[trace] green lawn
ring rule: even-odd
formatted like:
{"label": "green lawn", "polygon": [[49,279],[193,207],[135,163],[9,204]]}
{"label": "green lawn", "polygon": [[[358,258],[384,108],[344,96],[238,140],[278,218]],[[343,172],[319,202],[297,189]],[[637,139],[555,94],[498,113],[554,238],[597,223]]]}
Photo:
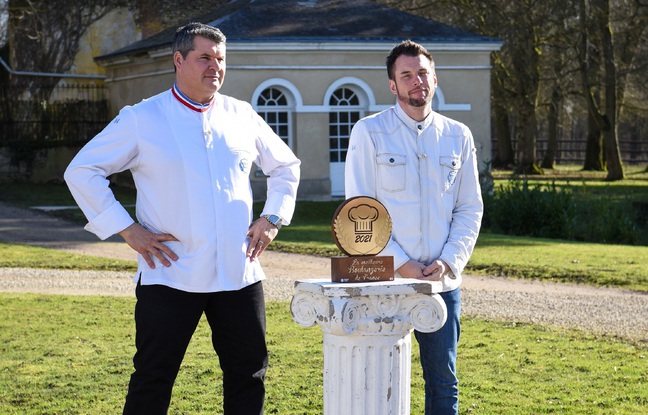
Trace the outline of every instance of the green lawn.
{"label": "green lawn", "polygon": [[[531,325],[464,318],[458,364],[460,378],[461,414],[641,414],[648,406],[648,368],[645,345],[573,331]],[[49,414],[112,414],[120,412],[132,366],[134,298],[1,293],[0,298],[0,414],[14,415]],[[470,272],[618,287],[648,292],[647,269],[648,247],[594,244],[497,235],[482,232],[469,267]],[[306,329],[295,324],[290,315],[288,303],[269,303],[268,308],[268,341],[271,355],[267,383],[268,388],[266,414],[322,414],[322,332],[316,327]],[[190,346],[174,391],[170,414],[196,414],[219,413],[222,404],[220,386],[221,374],[210,343],[208,325],[202,321]],[[340,201],[327,202],[299,202],[292,226],[283,228],[273,245],[274,249],[321,255],[339,254],[331,239],[330,220]],[[1,242],[0,267],[29,267],[78,269],[133,270],[135,263],[72,254],[65,252]],[[65,187],[0,185],[0,199],[23,207],[51,204],[62,206],[74,204]],[[417,343],[413,340],[411,414],[423,414],[423,388]],[[127,205],[134,202],[132,191],[117,188],[120,200]],[[84,222],[77,208],[61,212],[67,219]]]}
{"label": "green lawn", "polygon": [[[637,246],[589,243],[493,234],[484,229],[466,270],[471,273],[530,279],[576,283],[624,288],[648,293],[648,246]],[[340,251],[334,243],[331,231],[331,221],[340,201],[315,202],[299,201],[291,225],[283,228],[269,249],[281,251],[324,256],[340,255]],[[135,266],[132,262],[83,257],[72,254],[38,248],[23,247],[10,244],[2,244],[3,254],[0,258],[0,267],[76,268],[93,269],[133,270]],[[70,209],[53,213],[78,223],[80,228],[85,220],[64,185],[8,185],[0,185],[0,199],[24,207],[39,205],[73,206]],[[129,189],[117,188],[116,193],[121,202],[128,205],[134,204],[134,192]],[[642,197],[643,193],[636,189],[648,189],[645,185],[634,188],[622,184],[611,187],[622,194],[621,189],[631,189],[635,197]],[[255,210],[259,213],[263,205],[259,202],[255,204]],[[134,215],[133,208],[129,207],[130,212]]]}
{"label": "green lawn", "polygon": [[630,289],[648,293],[648,246],[638,246],[616,245],[561,241],[548,239],[507,236],[483,233],[479,237],[478,242],[468,266],[468,271],[480,274],[518,278],[574,283]]}
{"label": "green lawn", "polygon": [[[610,245],[557,241],[545,239],[482,234],[467,269],[468,272],[477,274],[573,283],[622,288],[645,292],[648,290],[648,247]],[[0,267],[20,267],[70,269],[92,269],[122,271],[136,271],[136,262],[130,261],[94,257],[43,248],[0,242],[0,248],[4,254],[0,258]],[[286,242],[286,232],[272,244],[270,248],[295,252],[291,247],[298,243],[293,241]],[[312,251],[318,254],[325,252],[337,253],[337,247],[332,243],[316,243],[312,242]],[[310,253],[302,248],[299,252]]]}
{"label": "green lawn", "polygon": [[[637,415],[645,412],[648,402],[646,350],[611,338],[601,338],[575,331],[548,328],[526,324],[505,323],[466,318],[463,322],[458,364],[462,414],[574,414],[601,415],[618,414]],[[132,314],[135,299],[123,297],[71,296],[2,293],[0,297],[0,413],[4,415],[73,415],[77,414],[108,415],[120,413],[132,367],[134,347]],[[306,328],[297,325],[291,318],[288,303],[268,303],[268,339],[270,362],[267,378],[266,414],[302,414],[320,415],[323,411],[323,372],[322,333],[318,327]],[[174,390],[170,414],[221,414],[221,373],[210,342],[209,328],[203,318],[190,345]],[[417,343],[413,338],[411,414],[423,414],[423,386]]]}

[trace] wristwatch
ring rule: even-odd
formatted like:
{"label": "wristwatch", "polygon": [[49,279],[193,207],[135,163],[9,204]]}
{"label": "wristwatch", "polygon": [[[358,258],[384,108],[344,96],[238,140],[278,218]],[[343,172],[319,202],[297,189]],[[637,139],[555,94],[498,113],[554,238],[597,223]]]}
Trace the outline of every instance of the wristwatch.
{"label": "wristwatch", "polygon": [[275,215],[263,215],[262,217],[266,219],[270,224],[274,225],[277,229],[281,229],[282,225],[282,220],[279,216]]}

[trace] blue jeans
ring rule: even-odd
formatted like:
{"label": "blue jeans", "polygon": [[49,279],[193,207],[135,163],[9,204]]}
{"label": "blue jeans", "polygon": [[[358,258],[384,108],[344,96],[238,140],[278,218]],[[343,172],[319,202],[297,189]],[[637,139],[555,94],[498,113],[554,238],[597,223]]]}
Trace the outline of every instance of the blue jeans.
{"label": "blue jeans", "polygon": [[419,344],[420,352],[420,357],[425,383],[425,415],[458,415],[458,379],[456,373],[456,367],[457,347],[460,335],[460,317],[461,307],[460,288],[448,292],[440,293],[447,306],[448,316],[445,325],[438,331],[431,333],[424,333],[415,331],[415,336]]}

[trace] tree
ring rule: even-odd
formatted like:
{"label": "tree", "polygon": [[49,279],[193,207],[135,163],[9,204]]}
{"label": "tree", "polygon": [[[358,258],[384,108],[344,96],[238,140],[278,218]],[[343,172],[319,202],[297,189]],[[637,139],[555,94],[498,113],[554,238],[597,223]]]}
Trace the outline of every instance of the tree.
{"label": "tree", "polygon": [[[8,3],[8,29],[10,49],[10,60],[14,68],[28,72],[63,73],[69,72],[79,48],[79,41],[90,26],[110,12],[121,7],[128,7],[134,14],[136,20],[145,36],[178,24],[186,22],[190,17],[210,11],[223,4],[227,0],[205,0],[199,5],[187,0],[168,1],[154,0],[77,0],[73,2],[62,0],[0,0]],[[26,98],[33,96],[41,96],[47,98],[59,81],[59,78],[31,77],[12,77],[12,86],[17,89],[17,95]]]}
{"label": "tree", "polygon": [[559,107],[562,95],[561,87],[559,82],[555,81],[552,90],[547,117],[548,123],[548,136],[547,151],[546,151],[540,167],[544,169],[553,169],[555,165],[556,154],[558,149],[559,117],[560,112]]}
{"label": "tree", "polygon": [[[503,150],[507,151],[507,141],[511,138],[517,142],[516,172],[530,174],[543,172],[536,162],[536,146],[538,134],[537,109],[540,102],[543,58],[542,54],[546,51],[551,27],[564,8],[564,1],[552,0],[521,0],[513,2],[506,0],[485,0],[477,2],[472,0],[421,0],[399,1],[392,0],[389,4],[487,36],[503,39],[504,45],[500,51],[493,53],[493,78],[492,96],[494,116],[494,124],[498,133],[498,148],[501,142]],[[505,130],[509,131],[510,136],[501,135]],[[505,158],[501,163],[510,163]]]}
{"label": "tree", "polygon": [[505,45],[500,52],[494,54],[495,59],[496,73],[502,83],[508,90],[507,96],[516,110],[516,115],[513,119],[513,138],[517,143],[517,160],[516,173],[534,174],[543,172],[536,163],[536,148],[538,128],[536,114],[536,104],[539,92],[540,78],[540,51],[541,33],[533,6],[526,4],[527,0],[520,2],[503,2],[496,0],[491,13],[492,19],[507,22],[507,27],[497,34],[504,40]]}
{"label": "tree", "polygon": [[[8,19],[7,24],[9,61],[12,67],[22,72],[63,74],[69,71],[77,54],[79,43],[87,28],[115,7],[119,7],[124,0],[78,0],[73,3],[60,0],[8,0]],[[19,173],[16,177],[30,177],[38,152],[49,145],[48,140],[52,139],[53,131],[47,128],[52,124],[43,121],[50,119],[62,107],[53,105],[48,100],[61,78],[56,76],[41,76],[17,74],[10,74],[0,93],[0,115],[8,129],[3,132],[4,144],[10,149],[11,163],[17,167]],[[60,123],[61,128],[65,128],[65,123]]]}
{"label": "tree", "polygon": [[[619,121],[628,107],[626,99],[632,98],[635,111],[642,92],[646,86],[645,72],[648,65],[645,58],[647,51],[641,40],[646,31],[648,19],[648,0],[585,0],[557,1],[522,0],[515,2],[500,0],[412,0],[406,1],[382,0],[393,6],[488,36],[500,37],[505,43],[500,51],[493,53],[493,71],[492,96],[494,125],[498,136],[498,149],[505,156],[507,147],[501,132],[508,130],[517,141],[517,171],[521,173],[538,172],[535,157],[536,138],[539,133],[537,116],[546,114],[550,144],[555,146],[562,104],[576,84],[588,114],[588,126],[585,169],[601,170],[607,168],[609,181],[624,178],[619,145]],[[550,151],[543,161],[543,166],[552,166],[554,161]],[[579,73],[578,78],[573,76],[574,71]]]}
{"label": "tree", "polygon": [[[60,0],[9,0],[9,42],[11,46],[10,59],[13,66],[23,71],[55,73],[65,73],[69,71],[78,50],[79,42],[88,27],[115,8],[127,5],[127,0],[78,0],[71,2]],[[48,96],[59,81],[59,78],[29,77],[12,77],[11,82],[17,96],[25,98],[35,95]]]}
{"label": "tree", "polygon": [[583,170],[602,171],[606,169],[602,153],[603,146],[602,137],[602,130],[607,127],[605,118],[599,115],[602,99],[602,79],[601,74],[603,57],[597,45],[601,44],[599,37],[600,33],[592,27],[594,19],[590,17],[589,1],[579,0],[579,17],[580,29],[576,39],[580,39],[576,48],[580,63],[579,68],[582,87],[581,92],[586,101],[588,122],[585,157]]}
{"label": "tree", "polygon": [[491,85],[492,93],[491,101],[492,111],[491,109],[497,148],[497,154],[491,166],[497,168],[510,169],[514,163],[514,153],[509,119],[511,115],[512,110],[505,99],[503,99],[506,93],[505,89],[500,82],[500,78],[493,73],[491,77],[492,79]]}
{"label": "tree", "polygon": [[[583,93],[586,99],[590,118],[590,131],[588,137],[588,155],[584,168],[596,168],[599,159],[608,170],[607,180],[622,180],[625,176],[619,146],[618,128],[620,116],[623,109],[630,76],[636,72],[638,66],[635,60],[642,36],[648,26],[648,3],[640,0],[580,0],[579,17],[581,24],[581,38],[579,43],[581,60],[581,74],[583,85]],[[602,154],[598,147],[602,137]]]}
{"label": "tree", "polygon": [[624,178],[624,174],[618,142],[618,123],[620,108],[617,102],[622,100],[624,85],[623,80],[617,77],[617,64],[615,61],[615,50],[612,38],[613,37],[610,18],[610,9],[608,0],[594,0],[592,2],[595,10],[594,15],[600,16],[598,28],[601,34],[601,44],[604,61],[603,70],[605,74],[605,82],[604,91],[605,95],[604,116],[606,120],[603,136],[605,160],[607,164],[608,173],[607,180],[618,180]]}
{"label": "tree", "polygon": [[[0,48],[0,54],[16,71],[38,73],[34,74],[11,74],[2,70],[0,90],[0,120],[2,145],[10,148],[11,162],[18,172],[15,177],[20,179],[29,178],[38,154],[44,148],[63,142],[60,138],[72,139],[67,128],[68,122],[49,123],[53,117],[70,117],[69,113],[62,113],[61,109],[74,104],[51,100],[52,94],[62,78],[56,75],[69,73],[79,49],[80,40],[91,26],[111,11],[128,7],[136,23],[149,22],[140,32],[151,34],[193,17],[195,13],[203,13],[216,4],[220,5],[224,0],[204,0],[199,6],[186,0],[79,0],[72,2],[61,0],[0,0],[0,30],[9,37],[6,46]],[[102,102],[94,102],[85,106],[84,114],[92,113],[91,107],[98,113],[108,113]],[[78,135],[85,137],[85,130]]]}

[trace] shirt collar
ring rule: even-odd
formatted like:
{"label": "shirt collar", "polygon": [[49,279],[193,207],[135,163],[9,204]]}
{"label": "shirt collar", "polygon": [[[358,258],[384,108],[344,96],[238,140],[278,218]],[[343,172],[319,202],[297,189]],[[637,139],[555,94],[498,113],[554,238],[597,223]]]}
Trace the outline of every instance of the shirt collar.
{"label": "shirt collar", "polygon": [[398,102],[395,106],[395,111],[396,115],[407,127],[416,132],[419,132],[424,130],[433,123],[434,119],[433,113],[435,112],[431,111],[429,115],[422,121],[417,121],[413,119],[408,115],[404,111]]}
{"label": "shirt collar", "polygon": [[178,101],[187,107],[197,112],[204,112],[210,109],[214,102],[213,98],[208,104],[202,104],[192,100],[189,98],[178,89],[176,84],[174,84],[172,90],[173,94]]}

